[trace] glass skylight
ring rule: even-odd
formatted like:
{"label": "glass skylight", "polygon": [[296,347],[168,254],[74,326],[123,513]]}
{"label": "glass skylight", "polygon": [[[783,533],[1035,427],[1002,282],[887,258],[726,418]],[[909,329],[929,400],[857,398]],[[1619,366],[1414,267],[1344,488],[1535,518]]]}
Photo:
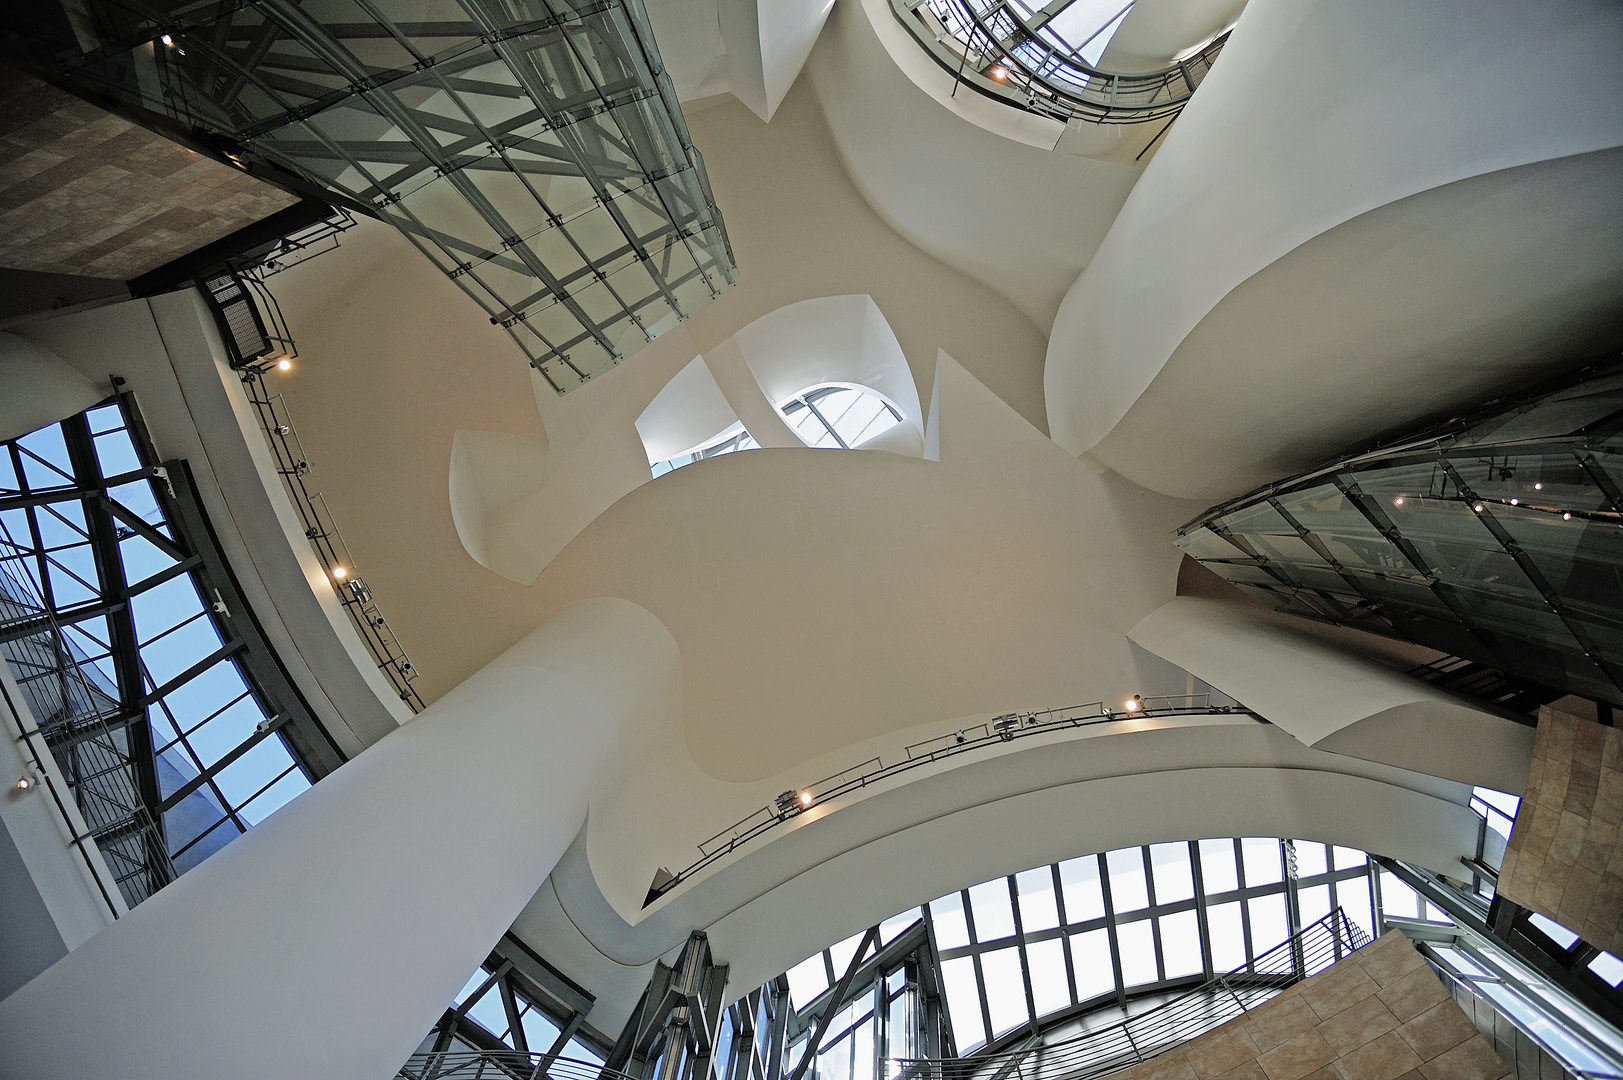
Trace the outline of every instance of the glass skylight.
{"label": "glass skylight", "polygon": [[734,424],[685,453],[651,464],[652,477],[657,478],[669,472],[699,460],[757,448],[761,446],[739,422]]}
{"label": "glass skylight", "polygon": [[807,388],[778,407],[790,425],[808,446],[819,448],[856,448],[901,423],[903,418],[899,410],[870,388],[845,385],[821,385]]}

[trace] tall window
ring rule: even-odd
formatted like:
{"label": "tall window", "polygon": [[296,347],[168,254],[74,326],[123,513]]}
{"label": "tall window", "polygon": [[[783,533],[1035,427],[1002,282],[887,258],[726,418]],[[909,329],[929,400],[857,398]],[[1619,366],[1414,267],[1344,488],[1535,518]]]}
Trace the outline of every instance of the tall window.
{"label": "tall window", "polygon": [[692,449],[674,457],[652,464],[651,469],[653,477],[657,478],[676,469],[700,460],[746,450],[759,448],[759,444],[740,422],[732,425]]}

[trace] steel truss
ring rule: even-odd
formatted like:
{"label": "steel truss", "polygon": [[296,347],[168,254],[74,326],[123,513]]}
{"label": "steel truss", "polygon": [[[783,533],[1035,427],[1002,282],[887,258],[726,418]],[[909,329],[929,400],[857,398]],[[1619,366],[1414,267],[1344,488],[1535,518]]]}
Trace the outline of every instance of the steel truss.
{"label": "steel truss", "polygon": [[[324,775],[344,760],[277,659],[222,553],[184,460],[158,463],[130,396],[121,393],[112,400],[121,421],[112,429],[95,430],[108,414],[105,405],[60,424],[67,460],[53,463],[24,446],[29,437],[0,444],[17,487],[0,492],[0,648],[30,706],[39,732],[130,907],[176,877],[175,859],[184,867],[251,825],[240,808],[252,799],[227,799],[219,776],[265,740],[278,735],[308,781]],[[189,776],[160,775],[159,756],[186,743],[221,714],[251,698],[262,719],[236,745],[202,759]],[[145,597],[178,578],[189,578],[203,604],[198,614],[156,635],[144,634],[135,610]],[[206,624],[219,644],[196,656],[184,669],[155,680],[144,649]],[[245,691],[209,715],[192,715],[182,703],[201,677],[218,675],[221,664],[237,671]],[[169,836],[165,817],[201,798],[220,814],[196,836]],[[107,476],[101,448],[108,437],[127,431],[138,467]],[[126,559],[134,542],[144,543],[144,564],[162,566],[133,580]],[[161,711],[163,731],[176,733],[164,746],[153,721]]]}
{"label": "steel truss", "polygon": [[734,258],[699,155],[688,136],[672,83],[664,70],[641,0],[442,0],[409,6],[397,0],[343,0],[305,6],[290,0],[30,0],[4,16],[31,44],[16,60],[54,82],[301,192],[311,192],[393,224],[500,324],[558,393],[574,389],[701,308],[734,282]]}

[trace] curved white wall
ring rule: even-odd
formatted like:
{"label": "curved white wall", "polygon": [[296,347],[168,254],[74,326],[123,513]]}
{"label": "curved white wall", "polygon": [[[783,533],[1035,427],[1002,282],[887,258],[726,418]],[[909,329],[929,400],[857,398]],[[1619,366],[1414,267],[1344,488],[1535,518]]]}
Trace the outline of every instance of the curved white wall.
{"label": "curved white wall", "polygon": [[[1305,0],[1251,0],[1219,62],[1165,140],[1089,265],[1067,295],[1053,329],[1045,376],[1051,433],[1074,454],[1092,450],[1119,425],[1191,332],[1240,284],[1321,234],[1380,207],[1466,179],[1623,144],[1623,71],[1614,61],[1623,46],[1623,8],[1603,0],[1551,4],[1506,0],[1402,6]],[[1335,358],[1346,366],[1321,395],[1280,393],[1294,380],[1312,383],[1336,341],[1328,331],[1296,352],[1293,368],[1269,381],[1249,367],[1245,349],[1188,356],[1184,366],[1210,365],[1244,385],[1254,454],[1278,453],[1267,421],[1294,408],[1342,410],[1338,390],[1351,377],[1387,395],[1393,411],[1438,406],[1413,365],[1383,366],[1401,332],[1373,292],[1364,298],[1358,350]],[[1453,221],[1436,221],[1408,250],[1353,249],[1349,253],[1401,274],[1411,259],[1448,251]],[[1508,292],[1517,282],[1537,290],[1543,266],[1462,259],[1450,268]],[[1439,305],[1426,314],[1436,327],[1465,335],[1478,327],[1481,311]],[[1111,461],[1131,475],[1151,476],[1141,442]],[[1602,266],[1550,301],[1581,300],[1611,272]],[[1332,259],[1314,270],[1318,290],[1348,289]],[[1610,196],[1598,191],[1590,204],[1592,226],[1616,234],[1616,214],[1593,215]],[[1251,341],[1267,344],[1273,326],[1266,317],[1245,326]],[[1490,382],[1498,355],[1490,343],[1474,357]],[[1174,491],[1167,468],[1158,468],[1153,482]],[[1288,305],[1279,301],[1266,314],[1288,319]],[[1184,486],[1178,493],[1205,498],[1207,487]],[[1195,447],[1163,458],[1191,463]]]}

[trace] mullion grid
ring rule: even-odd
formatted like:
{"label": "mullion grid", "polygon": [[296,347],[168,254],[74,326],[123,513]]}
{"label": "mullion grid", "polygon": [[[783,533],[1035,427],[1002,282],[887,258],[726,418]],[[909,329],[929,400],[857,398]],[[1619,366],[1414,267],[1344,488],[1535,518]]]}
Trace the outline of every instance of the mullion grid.
{"label": "mullion grid", "polygon": [[[1328,885],[1330,910],[1341,905],[1341,891],[1352,881],[1359,881],[1374,918],[1379,906],[1369,862],[1336,870],[1334,845],[1325,845],[1326,872],[1303,878],[1291,877],[1284,840],[1274,838],[1283,879],[1275,883],[1247,884],[1241,838],[1221,838],[1231,844],[1238,888],[1215,894],[1206,893],[1199,841],[1187,842],[1195,896],[1190,899],[1157,904],[1150,845],[1139,847],[1150,906],[1124,915],[1116,912],[1106,851],[1081,858],[1095,860],[1104,912],[1103,917],[1068,922],[1059,864],[1049,864],[1061,926],[1044,931],[1018,931],[1012,936],[982,942],[975,933],[969,889],[958,890],[971,944],[939,951],[941,962],[972,956],[981,1016],[990,1046],[1005,1040],[1024,1024],[997,1034],[992,1026],[985,979],[980,961],[981,954],[1018,946],[1028,994],[1032,993],[1025,947],[1034,942],[1061,940],[1092,931],[1107,930],[1114,981],[1113,990],[1080,1001],[1071,948],[1064,948],[1071,1007],[1041,1017],[1029,1014],[1029,1024],[1034,1030],[1039,1022],[1090,1011],[1114,1000],[1120,1006],[1133,996],[1195,984],[1221,971],[1215,967],[1209,918],[1211,906],[1238,902],[1246,969],[1252,973],[1257,952],[1251,920],[1252,900],[1283,895],[1287,906],[1287,933],[1300,931],[1299,890]],[[1196,911],[1202,972],[1168,980],[1160,925],[1164,916]],[[1156,954],[1157,982],[1127,986],[1123,978],[1118,926],[1149,920]],[[1015,919],[1019,919],[1019,896],[1014,875],[1007,877]],[[1035,1007],[1028,997],[1028,1015]]]}
{"label": "mullion grid", "polygon": [[[125,430],[138,457],[145,454],[121,402],[113,411],[101,407],[61,424],[75,474],[73,496],[86,518],[81,526],[48,503],[20,505],[29,527],[28,543],[20,543],[9,527],[0,527],[12,549],[6,560],[32,561],[36,589],[48,612],[70,619],[83,604],[61,607],[48,567],[59,565],[54,554],[70,547],[90,546],[95,552],[100,580],[92,585],[66,567],[61,568],[99,596],[94,613],[102,619],[102,635],[75,623],[62,626],[64,638],[79,653],[73,660],[107,678],[109,698],[103,707],[89,700],[79,707],[116,722],[110,736],[93,734],[82,739],[72,727],[52,740],[91,829],[97,834],[129,903],[137,903],[172,877],[173,869],[148,867],[140,853],[123,850],[132,834],[117,822],[144,810],[161,838],[165,813],[156,771],[157,755],[181,746],[198,775],[191,783],[212,795],[222,816],[173,852],[162,842],[166,861],[180,857],[229,819],[240,833],[249,827],[240,811],[296,770],[310,776],[284,739],[290,763],[237,804],[227,797],[215,778],[272,731],[257,730],[206,768],[189,739],[245,697],[251,697],[263,718],[272,714],[261,691],[240,665],[241,642],[231,642],[203,597],[195,572],[185,569],[199,607],[145,641],[136,632],[131,603],[179,574],[171,567],[132,585],[125,580],[121,542],[136,532],[118,520],[117,511],[173,536],[152,480],[145,481],[152,508],[143,514],[115,500],[101,471],[99,438]],[[160,688],[148,668],[144,650],[201,621],[208,620],[221,644],[213,663],[188,669]],[[175,715],[168,698],[221,664],[231,664],[245,689],[195,724]],[[5,444],[22,496],[34,494],[22,466],[24,455],[63,476],[62,470],[14,440]],[[68,545],[45,543],[38,516],[41,508],[85,541]],[[177,737],[157,748],[146,710],[158,707]],[[35,662],[38,672],[20,674],[20,681],[65,677],[63,667]],[[28,662],[15,645],[7,651],[13,666]],[[116,778],[123,773],[130,790],[127,797]],[[106,427],[99,422],[115,414],[119,421]],[[98,529],[107,536],[97,550]],[[57,696],[68,702],[66,689]]]}

